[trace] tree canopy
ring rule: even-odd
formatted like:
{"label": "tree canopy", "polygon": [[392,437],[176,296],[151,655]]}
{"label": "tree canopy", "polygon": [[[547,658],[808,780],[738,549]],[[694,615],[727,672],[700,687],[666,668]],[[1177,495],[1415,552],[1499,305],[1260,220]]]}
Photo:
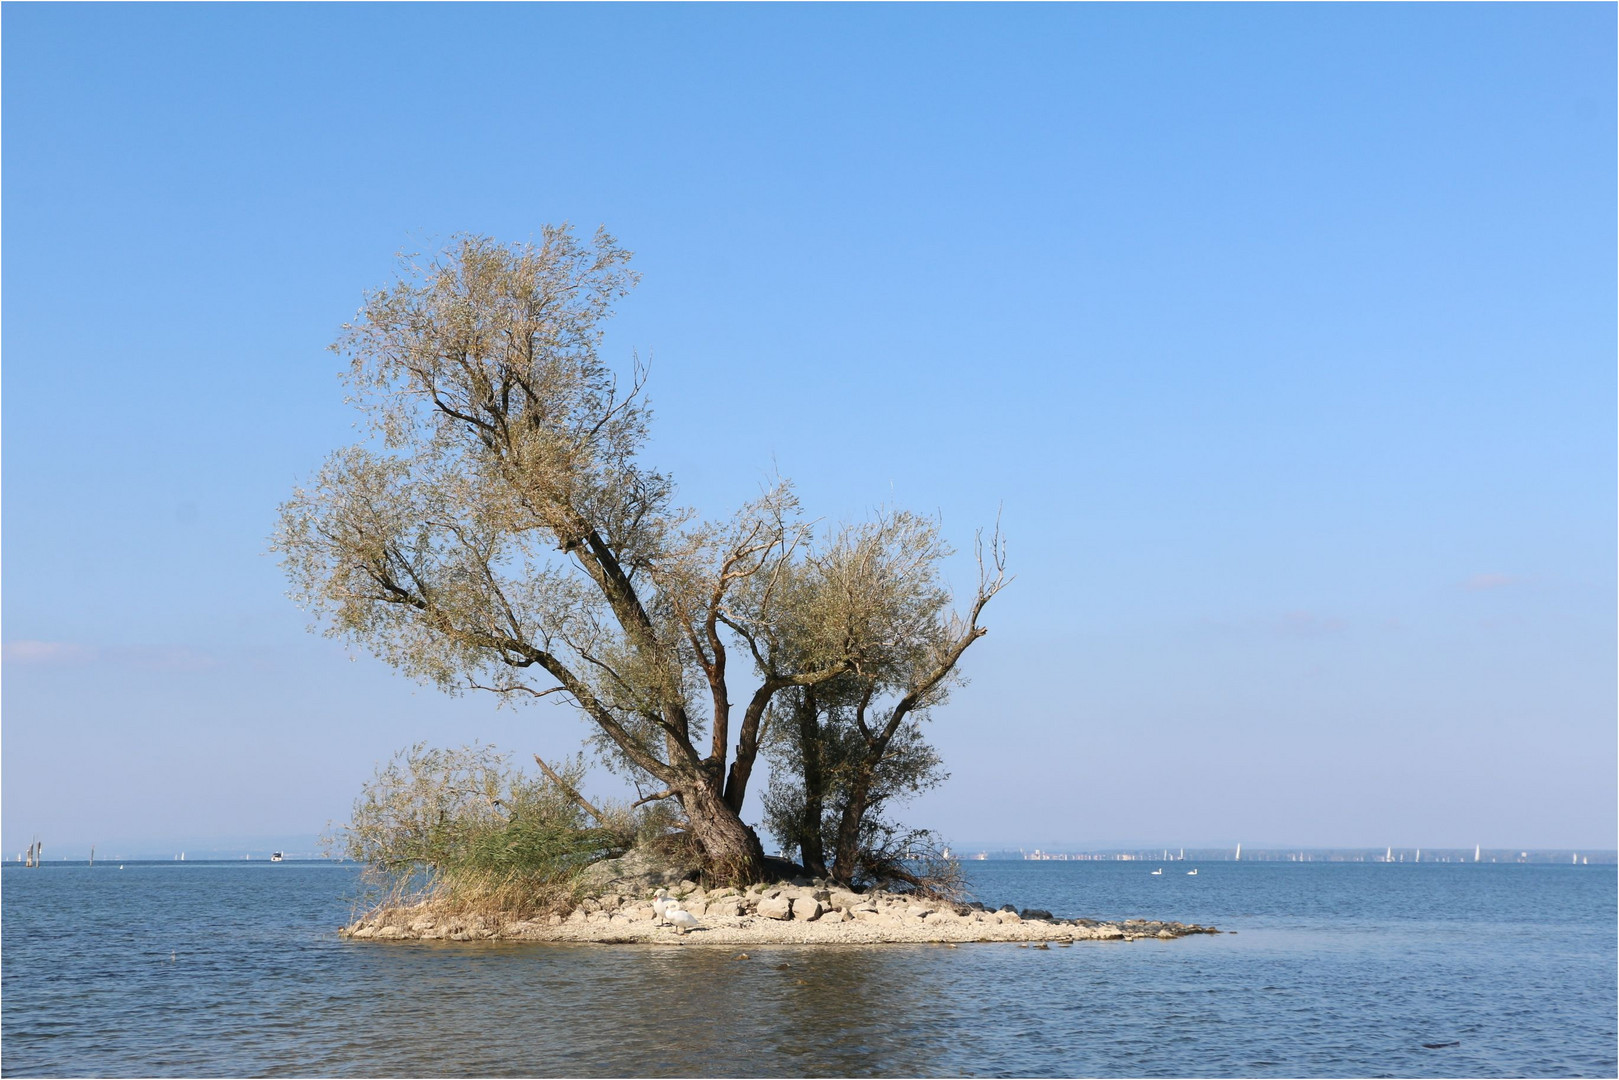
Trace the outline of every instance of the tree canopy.
{"label": "tree canopy", "polygon": [[[405,260],[394,284],[371,294],[333,348],[348,360],[347,380],[370,433],[367,443],[341,449],[283,505],[275,543],[298,601],[324,619],[327,631],[363,646],[410,676],[454,692],[476,687],[512,699],[560,695],[586,716],[609,755],[666,788],[685,810],[693,835],[717,873],[745,878],[758,874],[763,849],[740,815],[772,702],[783,690],[815,688],[845,677],[862,697],[855,721],[886,746],[906,721],[940,699],[964,650],[984,632],[979,613],[1003,583],[1000,538],[966,615],[953,615],[937,569],[946,552],[935,522],[900,512],[816,538],[787,482],[778,482],[723,521],[703,521],[674,503],[672,480],[640,462],[650,419],[643,366],[636,362],[625,386],[598,354],[605,318],[636,280],[626,252],[603,230],[586,243],[565,226],[547,227],[536,242],[508,245],[464,235],[431,260]],[[868,709],[885,695],[893,701],[880,719]]]}

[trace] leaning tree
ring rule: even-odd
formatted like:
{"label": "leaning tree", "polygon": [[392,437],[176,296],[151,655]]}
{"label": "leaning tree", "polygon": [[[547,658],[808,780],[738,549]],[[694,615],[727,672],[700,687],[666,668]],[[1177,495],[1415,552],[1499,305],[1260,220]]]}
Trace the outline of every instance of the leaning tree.
{"label": "leaning tree", "polygon": [[[890,672],[907,594],[884,584],[890,567],[852,564],[834,581],[819,562],[789,484],[780,483],[722,522],[703,522],[673,504],[671,479],[638,461],[650,420],[641,365],[624,388],[598,354],[604,320],[635,281],[627,253],[603,230],[585,243],[564,226],[545,228],[538,242],[511,246],[465,235],[433,259],[406,262],[393,285],[367,295],[362,310],[333,348],[349,360],[346,378],[369,426],[367,442],[340,450],[283,505],[275,543],[298,600],[325,621],[327,632],[358,643],[411,676],[453,692],[477,687],[511,700],[559,695],[587,718],[611,755],[679,801],[712,872],[740,880],[762,873],[763,848],[740,815],[773,698],[789,689],[813,687],[881,665]],[[999,580],[981,583],[970,617],[953,624],[954,639],[928,645],[941,681],[981,630],[976,619]],[[739,674],[753,678],[735,717],[731,689]],[[919,684],[912,709],[932,691]]]}

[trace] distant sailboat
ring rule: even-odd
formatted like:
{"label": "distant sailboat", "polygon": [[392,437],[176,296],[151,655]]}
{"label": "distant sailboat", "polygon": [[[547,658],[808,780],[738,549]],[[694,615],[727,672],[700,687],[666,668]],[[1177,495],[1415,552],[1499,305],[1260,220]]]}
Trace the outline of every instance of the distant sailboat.
{"label": "distant sailboat", "polygon": [[1475,845],[1475,854],[1474,859],[1475,863],[1480,862],[1480,845]]}
{"label": "distant sailboat", "polygon": [[1236,846],[1234,861],[1240,861],[1241,853],[1242,846],[1240,842]]}
{"label": "distant sailboat", "polygon": [[1421,855],[1420,849],[1416,849],[1415,862],[1420,863],[1420,859]]}

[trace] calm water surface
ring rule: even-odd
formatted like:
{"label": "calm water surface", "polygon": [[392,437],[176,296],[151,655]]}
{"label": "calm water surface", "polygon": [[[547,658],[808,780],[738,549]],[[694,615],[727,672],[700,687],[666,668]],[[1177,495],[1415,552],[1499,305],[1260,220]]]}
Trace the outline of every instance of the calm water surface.
{"label": "calm water surface", "polygon": [[[351,868],[318,864],[126,864],[5,867],[0,1068],[4,1075],[734,1075],[1615,1076],[1619,895],[1615,867],[1208,863],[1192,878],[1173,862],[1156,879],[1142,863],[968,863],[979,898],[1073,915],[1170,918],[1214,924],[1238,934],[1036,950],[997,945],[753,949],[745,962],[730,948],[344,942],[335,936],[354,886]],[[1460,1042],[1434,1051],[1424,1042]]]}

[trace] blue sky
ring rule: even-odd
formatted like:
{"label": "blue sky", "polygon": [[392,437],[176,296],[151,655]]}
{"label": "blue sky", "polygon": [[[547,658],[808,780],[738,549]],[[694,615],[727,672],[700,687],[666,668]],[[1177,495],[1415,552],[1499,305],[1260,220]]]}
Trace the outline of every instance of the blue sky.
{"label": "blue sky", "polygon": [[1003,507],[1016,583],[994,603],[966,666],[973,682],[932,725],[953,779],[907,814],[961,843],[1615,846],[1615,9],[1610,5],[582,6],[6,5],[3,20],[3,851],[44,835],[57,853],[308,836],[341,815],[375,762],[418,739],[565,754],[586,732],[564,712],[442,697],[306,631],[266,547],[278,502],[334,448],[356,438],[327,344],[403,248],[430,248],[460,229],[523,240],[548,221],[613,229],[645,277],[610,326],[609,357],[652,356],[656,460],[704,513],[725,513],[779,468],[817,517],[848,520],[886,501],[939,514],[960,548]]}

